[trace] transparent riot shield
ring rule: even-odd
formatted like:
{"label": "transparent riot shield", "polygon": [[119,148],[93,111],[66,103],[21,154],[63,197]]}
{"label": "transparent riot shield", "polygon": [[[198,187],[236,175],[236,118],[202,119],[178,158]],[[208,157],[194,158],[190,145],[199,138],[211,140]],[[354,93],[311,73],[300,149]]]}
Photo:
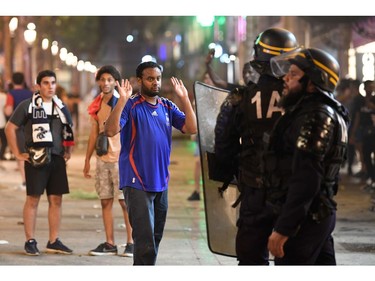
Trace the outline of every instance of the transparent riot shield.
{"label": "transparent riot shield", "polygon": [[232,205],[237,199],[239,194],[236,184],[230,184],[226,190],[221,194],[218,189],[223,186],[223,182],[212,179],[212,166],[214,151],[214,143],[215,139],[214,132],[217,117],[222,103],[228,94],[228,91],[199,82],[195,82],[194,89],[196,109],[196,113],[198,121],[198,131],[202,169],[202,175],[204,198],[204,202],[207,232],[209,250],[214,253],[227,256],[236,257],[235,244],[235,239],[237,231],[236,222],[238,217],[239,207],[233,208]]}

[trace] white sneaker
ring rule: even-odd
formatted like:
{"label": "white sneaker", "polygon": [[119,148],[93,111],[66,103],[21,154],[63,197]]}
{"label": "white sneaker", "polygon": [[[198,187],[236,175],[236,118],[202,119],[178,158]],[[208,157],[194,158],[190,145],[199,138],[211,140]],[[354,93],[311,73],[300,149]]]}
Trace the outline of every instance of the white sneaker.
{"label": "white sneaker", "polygon": [[15,189],[19,190],[26,191],[26,184],[21,183],[21,184],[18,185]]}

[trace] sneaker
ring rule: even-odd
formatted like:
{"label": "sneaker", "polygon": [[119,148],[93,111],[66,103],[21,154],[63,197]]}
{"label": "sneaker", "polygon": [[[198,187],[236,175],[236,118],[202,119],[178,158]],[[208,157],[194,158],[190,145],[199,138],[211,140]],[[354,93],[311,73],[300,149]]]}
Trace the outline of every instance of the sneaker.
{"label": "sneaker", "polygon": [[26,184],[24,183],[22,183],[18,185],[14,188],[17,190],[25,191],[26,189]]}
{"label": "sneaker", "polygon": [[372,182],[371,180],[367,182],[365,186],[361,188],[361,190],[371,193],[373,193],[375,190],[375,182]]}
{"label": "sneaker", "polygon": [[26,255],[36,256],[40,255],[40,253],[37,247],[37,243],[35,239],[29,239],[25,244],[24,248],[26,253]]}
{"label": "sneaker", "polygon": [[120,256],[127,257],[133,257],[134,246],[135,245],[131,243],[127,243],[125,247],[124,253]]}
{"label": "sneaker", "polygon": [[49,240],[46,247],[46,252],[49,253],[55,253],[68,254],[72,254],[73,251],[67,247],[57,238],[55,242],[54,243],[50,243]]}
{"label": "sneaker", "polygon": [[90,255],[96,256],[113,255],[117,255],[117,246],[111,244],[107,242],[103,242],[105,243],[100,244],[97,248],[90,251],[89,254]]}
{"label": "sneaker", "polygon": [[199,201],[200,199],[200,194],[198,192],[194,191],[187,199],[189,201]]}

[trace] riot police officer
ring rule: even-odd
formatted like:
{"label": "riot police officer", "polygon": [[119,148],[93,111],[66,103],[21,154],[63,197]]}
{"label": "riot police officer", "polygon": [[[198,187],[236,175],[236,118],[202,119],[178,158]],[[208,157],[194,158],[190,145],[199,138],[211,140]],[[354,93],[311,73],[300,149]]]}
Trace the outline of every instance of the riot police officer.
{"label": "riot police officer", "polygon": [[219,162],[223,163],[238,164],[238,169],[225,169],[229,171],[236,171],[236,179],[241,193],[239,218],[237,222],[236,253],[239,265],[269,265],[269,253],[267,247],[268,237],[271,233],[273,225],[272,217],[268,215],[264,206],[265,193],[262,187],[261,162],[263,147],[262,139],[263,133],[271,129],[276,121],[281,116],[282,110],[277,106],[283,87],[283,80],[273,77],[269,63],[271,58],[283,52],[287,52],[296,49],[298,45],[296,38],[290,31],[280,28],[269,28],[258,35],[253,45],[253,60],[249,63],[260,75],[257,84],[250,83],[245,87],[239,87],[231,92],[221,106],[216,122],[215,133],[215,154]]}
{"label": "riot police officer", "polygon": [[267,203],[277,217],[273,231],[268,240],[268,248],[275,257],[275,265],[336,265],[332,233],[335,226],[335,216],[336,204],[334,199],[338,186],[338,178],[340,167],[345,158],[347,145],[347,127],[349,119],[347,110],[334,98],[333,93],[339,78],[339,64],[331,55],[322,50],[313,48],[300,49],[275,57],[271,61],[271,67],[275,76],[283,76],[284,84],[283,95],[279,104],[286,112],[278,121],[270,137],[268,149],[265,158],[265,173],[264,182],[267,192]]}

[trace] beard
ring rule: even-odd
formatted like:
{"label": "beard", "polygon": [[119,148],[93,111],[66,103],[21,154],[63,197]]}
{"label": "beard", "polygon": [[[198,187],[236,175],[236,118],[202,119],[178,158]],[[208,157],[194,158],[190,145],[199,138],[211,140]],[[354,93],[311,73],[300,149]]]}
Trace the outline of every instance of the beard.
{"label": "beard", "polygon": [[143,89],[142,95],[143,94],[149,97],[154,97],[158,95],[159,93],[159,91],[154,91]]}
{"label": "beard", "polygon": [[278,107],[280,107],[284,109],[286,109],[294,105],[300,100],[304,93],[304,91],[300,90],[296,91],[291,91],[285,95],[286,94],[283,94],[278,103]]}

